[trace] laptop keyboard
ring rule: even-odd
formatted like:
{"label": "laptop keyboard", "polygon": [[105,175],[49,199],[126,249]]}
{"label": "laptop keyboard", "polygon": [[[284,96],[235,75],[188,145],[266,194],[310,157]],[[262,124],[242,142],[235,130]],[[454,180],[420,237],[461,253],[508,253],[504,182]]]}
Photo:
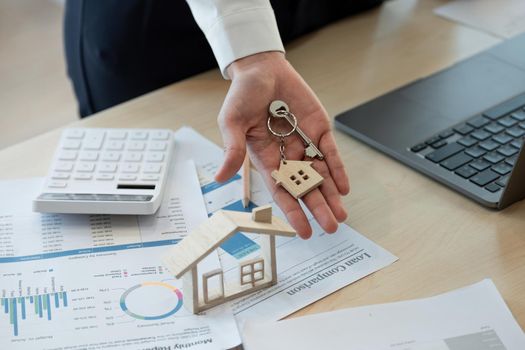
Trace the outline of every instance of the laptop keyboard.
{"label": "laptop keyboard", "polygon": [[458,176],[479,186],[490,192],[498,192],[505,186],[516,161],[520,149],[524,143],[525,135],[525,104],[523,100],[513,99],[488,110],[481,114],[471,118],[465,122],[438,134],[421,143],[414,145],[410,150],[454,173]]}

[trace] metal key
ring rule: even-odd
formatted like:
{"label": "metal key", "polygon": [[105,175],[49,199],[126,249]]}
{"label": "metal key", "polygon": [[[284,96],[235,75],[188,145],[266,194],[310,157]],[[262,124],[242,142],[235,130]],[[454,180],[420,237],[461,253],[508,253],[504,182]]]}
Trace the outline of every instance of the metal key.
{"label": "metal key", "polygon": [[[294,121],[289,110],[288,105],[284,102],[279,100],[275,100],[270,104],[269,111],[271,115],[277,118],[284,118],[290,125],[294,126]],[[297,126],[295,130],[302,139],[305,145],[305,155],[308,157],[313,158],[317,157],[318,159],[323,160],[324,156],[322,152],[318,149],[310,138]]]}

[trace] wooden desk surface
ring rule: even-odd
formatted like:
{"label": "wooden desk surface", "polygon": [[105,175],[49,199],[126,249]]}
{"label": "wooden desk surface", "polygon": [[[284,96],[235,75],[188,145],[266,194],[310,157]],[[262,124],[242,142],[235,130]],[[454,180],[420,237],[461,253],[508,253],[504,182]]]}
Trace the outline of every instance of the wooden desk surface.
{"label": "wooden desk surface", "polygon": [[[525,329],[525,200],[501,212],[486,209],[341,133],[335,130],[336,137],[351,178],[352,192],[344,201],[350,213],[347,223],[400,258],[395,264],[347,287],[300,311],[296,315],[326,311],[340,308],[429,296],[467,285],[488,277],[493,279],[521,326]],[[345,20],[298,40],[288,47],[288,58],[317,93],[332,116],[337,113],[420,77],[425,76],[497,43],[498,39],[478,31],[442,19],[432,14],[432,9],[446,2],[437,0],[393,0],[372,12]],[[211,71],[152,93],[70,125],[92,127],[164,127],[176,129],[184,125],[191,126],[215,142],[221,144],[220,134],[216,126],[216,116],[229,85],[216,71]],[[59,129],[0,151],[0,179],[45,175],[59,136]]]}

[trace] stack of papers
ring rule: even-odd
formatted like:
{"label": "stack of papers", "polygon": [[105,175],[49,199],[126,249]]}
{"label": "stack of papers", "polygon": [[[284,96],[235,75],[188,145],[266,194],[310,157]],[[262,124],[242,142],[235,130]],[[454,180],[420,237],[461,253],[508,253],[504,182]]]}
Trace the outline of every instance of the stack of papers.
{"label": "stack of papers", "polygon": [[[183,128],[175,133],[175,152],[169,181],[160,210],[153,216],[71,215],[41,214],[31,212],[31,200],[40,188],[42,179],[29,179],[0,182],[0,278],[0,349],[148,349],[153,348],[230,349],[241,345],[238,327],[250,320],[275,321],[327,295],[396,261],[396,257],[347,226],[342,224],[337,234],[328,235],[309,217],[314,228],[313,239],[285,238],[276,241],[279,284],[196,316],[185,310],[182,286],[162,265],[160,259],[170,245],[176,244],[212,213],[219,209],[242,210],[240,176],[236,176],[226,183],[220,184],[213,181],[213,175],[222,161],[223,151],[190,128]],[[257,237],[240,232],[201,263],[211,266],[221,264],[225,270],[243,257],[258,249]],[[248,210],[258,205],[271,203],[271,198],[255,171],[252,175],[252,202]],[[275,215],[284,216],[275,206]]]}

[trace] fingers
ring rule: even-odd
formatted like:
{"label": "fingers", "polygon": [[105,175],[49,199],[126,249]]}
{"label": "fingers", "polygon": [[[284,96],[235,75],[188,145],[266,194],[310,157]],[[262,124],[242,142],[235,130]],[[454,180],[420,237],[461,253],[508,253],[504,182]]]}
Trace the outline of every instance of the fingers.
{"label": "fingers", "polygon": [[273,186],[273,191],[272,195],[274,200],[284,213],[288,221],[292,227],[296,230],[298,234],[301,238],[306,239],[310,238],[312,234],[312,229],[306,216],[298,201],[294,198],[288,193],[280,187]]}
{"label": "fingers", "polygon": [[337,188],[331,178],[325,178],[325,182],[321,185],[320,190],[324,197],[327,203],[335,217],[338,223],[344,222],[347,218],[348,214],[342,202],[340,193],[337,190]]}
{"label": "fingers", "polygon": [[226,138],[224,142],[225,146],[225,158],[221,167],[217,172],[215,176],[215,180],[219,182],[225,182],[237,173],[242,165],[246,152],[246,148],[244,134],[240,140],[241,136],[237,135],[238,136],[230,136]]}
{"label": "fingers", "polygon": [[327,164],[321,161],[315,163],[315,168],[320,174],[324,179],[324,180],[319,189],[328,206],[333,214],[337,222],[342,222],[346,219],[348,215],[342,203],[341,196],[335,183],[333,179],[330,174]]}
{"label": "fingers", "polygon": [[225,157],[222,165],[215,176],[215,180],[219,182],[225,182],[237,173],[242,165],[246,154],[246,139],[245,132],[239,127],[233,123],[224,123],[220,125],[224,145]]}
{"label": "fingers", "polygon": [[334,137],[331,131],[326,131],[321,137],[319,143],[319,147],[323,152],[325,157],[325,161],[329,169],[330,174],[324,178],[328,178],[331,177],[338,191],[342,195],[346,195],[349,193],[350,189],[349,181],[347,173],[342,161],[336,145]]}
{"label": "fingers", "polygon": [[331,209],[327,203],[321,192],[317,188],[303,197],[303,201],[314,216],[316,220],[323,229],[325,231],[328,233],[332,233],[336,231],[338,226],[338,223]]}

